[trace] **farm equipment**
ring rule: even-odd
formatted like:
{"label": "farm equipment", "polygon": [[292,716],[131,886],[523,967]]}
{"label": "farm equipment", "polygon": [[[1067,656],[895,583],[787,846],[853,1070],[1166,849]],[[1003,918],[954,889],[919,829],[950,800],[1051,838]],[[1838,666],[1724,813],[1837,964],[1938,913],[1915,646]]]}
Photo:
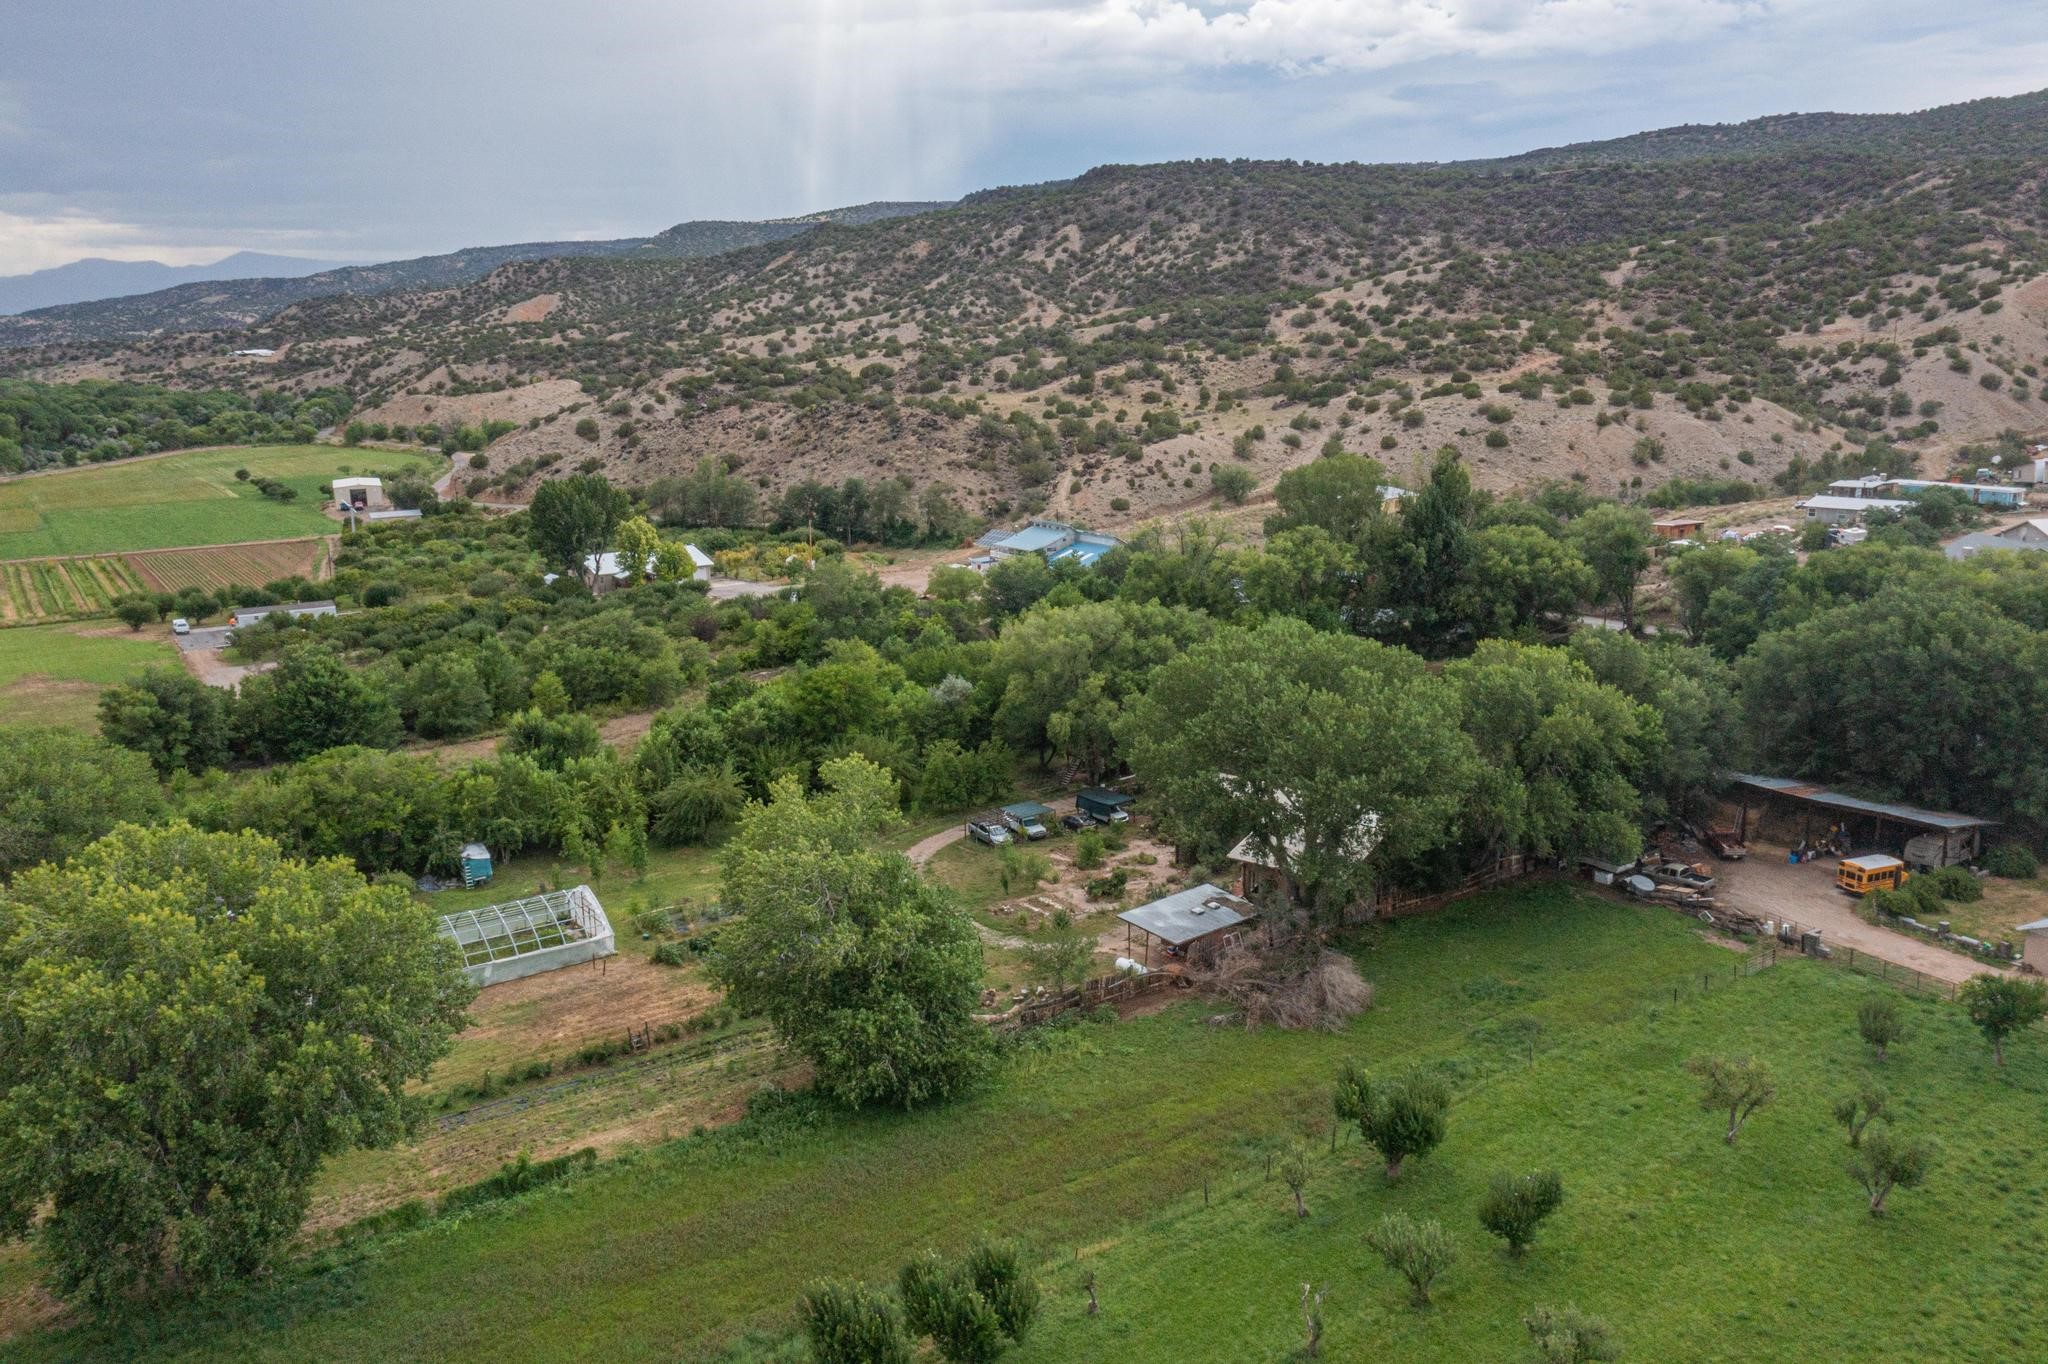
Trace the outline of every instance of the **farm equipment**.
{"label": "farm equipment", "polygon": [[1726,826],[1711,826],[1700,831],[1700,841],[1718,858],[1729,861],[1739,861],[1746,858],[1747,850],[1734,829]]}

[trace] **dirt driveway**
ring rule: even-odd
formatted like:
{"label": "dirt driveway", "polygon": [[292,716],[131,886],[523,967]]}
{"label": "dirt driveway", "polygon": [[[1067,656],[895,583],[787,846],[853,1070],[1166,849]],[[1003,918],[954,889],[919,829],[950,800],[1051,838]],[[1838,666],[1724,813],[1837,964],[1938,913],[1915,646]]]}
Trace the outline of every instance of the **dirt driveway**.
{"label": "dirt driveway", "polygon": [[1790,922],[1821,932],[1824,944],[1856,950],[1947,982],[1960,983],[1977,974],[1998,969],[1920,939],[1866,923],[1856,916],[1851,898],[1834,887],[1837,860],[1825,857],[1796,866],[1788,864],[1785,849],[1752,843],[1750,858],[1740,863],[1716,863],[1717,895],[1730,905],[1760,917]]}

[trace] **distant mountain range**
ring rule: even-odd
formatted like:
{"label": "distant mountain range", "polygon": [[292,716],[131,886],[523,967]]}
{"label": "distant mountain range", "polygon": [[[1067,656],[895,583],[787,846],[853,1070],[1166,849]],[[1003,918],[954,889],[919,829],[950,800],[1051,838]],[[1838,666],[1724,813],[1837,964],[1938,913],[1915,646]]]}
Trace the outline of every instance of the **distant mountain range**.
{"label": "distant mountain range", "polygon": [[[0,346],[139,338],[157,334],[215,330],[252,325],[295,303],[327,296],[373,296],[389,292],[446,288],[472,282],[511,262],[573,257],[685,258],[712,255],[793,237],[824,224],[854,226],[949,207],[946,202],[877,202],[794,217],[759,221],[704,220],[681,223],[653,236],[610,240],[534,242],[482,247],[382,264],[334,267],[332,263],[241,253],[208,267],[168,267],[152,262],[83,261],[26,276],[0,278],[0,315],[0,339]],[[63,275],[63,298],[11,303],[8,287],[26,286]],[[123,271],[163,272],[169,279],[141,274],[121,275]],[[97,284],[102,269],[110,285]]]}
{"label": "distant mountain range", "polygon": [[206,265],[172,266],[156,261],[126,261],[89,257],[58,266],[19,275],[0,276],[0,315],[151,292],[186,284],[257,277],[295,278],[335,268],[334,261],[240,251]]}

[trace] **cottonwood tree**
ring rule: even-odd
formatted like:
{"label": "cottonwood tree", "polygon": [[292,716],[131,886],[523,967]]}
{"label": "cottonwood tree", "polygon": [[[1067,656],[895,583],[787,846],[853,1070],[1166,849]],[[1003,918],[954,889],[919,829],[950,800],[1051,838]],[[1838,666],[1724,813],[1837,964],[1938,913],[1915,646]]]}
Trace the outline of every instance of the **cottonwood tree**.
{"label": "cottonwood tree", "polygon": [[1834,1120],[1847,1131],[1849,1145],[1853,1148],[1859,1147],[1865,1130],[1871,1122],[1887,1116],[1888,1096],[1883,1089],[1867,1086],[1858,1093],[1839,1098],[1833,1108]]}
{"label": "cottonwood tree", "polygon": [[909,1364],[913,1357],[911,1344],[904,1330],[901,1312],[893,1301],[858,1282],[824,1281],[811,1285],[799,1303],[799,1312],[814,1364]]}
{"label": "cottonwood tree", "polygon": [[1869,1196],[1869,1210],[1873,1216],[1882,1216],[1889,1193],[1895,1188],[1914,1188],[1923,1182],[1935,1159],[1935,1149],[1925,1140],[1903,1138],[1894,1134],[1888,1124],[1881,1124],[1867,1133],[1848,1165],[1849,1171]]}
{"label": "cottonwood tree", "polygon": [[572,574],[587,583],[590,577],[585,567],[585,559],[611,548],[611,542],[622,520],[630,513],[631,503],[627,495],[596,475],[577,475],[539,484],[528,510],[528,539],[545,561],[566,575]]}
{"label": "cottonwood tree", "polygon": [[1630,860],[1641,850],[1639,780],[1662,739],[1658,713],[1603,684],[1570,651],[1492,640],[1483,642],[1473,656],[1447,665],[1443,673],[1463,702],[1463,724],[1493,779],[1485,819],[1487,831],[1500,845],[1566,859],[1589,855]]}
{"label": "cottonwood tree", "polygon": [[1571,538],[1591,572],[1599,599],[1614,604],[1626,628],[1633,629],[1635,621],[1635,601],[1638,584],[1651,563],[1650,546],[1654,540],[1649,516],[1641,510],[1603,503],[1571,522]]}
{"label": "cottonwood tree", "polygon": [[1561,1205],[1563,1194],[1561,1179],[1553,1170],[1516,1176],[1500,1173],[1494,1176],[1479,1208],[1479,1221],[1484,1229],[1505,1241],[1511,1254],[1520,1257],[1533,1242],[1537,1228]]}
{"label": "cottonwood tree", "polygon": [[1284,472],[1274,486],[1276,513],[1265,521],[1267,538],[1300,528],[1317,528],[1327,533],[1338,542],[1355,547],[1363,543],[1369,528],[1384,517],[1385,497],[1380,488],[1388,482],[1386,471],[1376,460],[1353,454],[1340,454],[1323,457]]}
{"label": "cottonwood tree", "polygon": [[1244,835],[1287,875],[1320,921],[1371,893],[1375,861],[1417,862],[1439,852],[1461,827],[1478,768],[1472,745],[1459,727],[1457,697],[1417,656],[1354,637],[1319,633],[1300,621],[1278,618],[1251,630],[1229,629],[1165,662],[1119,728],[1126,756],[1168,828],[1185,844],[1220,853]]}
{"label": "cottonwood tree", "polygon": [[1401,1211],[1384,1215],[1364,1236],[1365,1243],[1380,1255],[1386,1265],[1409,1282],[1416,1307],[1428,1306],[1433,1283],[1456,1261],[1455,1246],[1441,1223],[1433,1219],[1416,1220]]}
{"label": "cottonwood tree", "polygon": [[944,889],[924,879],[901,853],[877,851],[874,838],[898,820],[895,778],[866,759],[851,756],[823,764],[824,791],[812,795],[792,776],[772,782],[767,802],[748,806],[724,855],[721,903],[739,914],[722,935],[710,968],[736,1010],[769,1018],[787,1046],[812,1062],[820,1090],[851,1107],[879,1103],[910,1107],[956,1095],[981,1073],[989,1054],[989,1038],[973,1017],[982,975],[982,950],[972,922]]}
{"label": "cottonwood tree", "polygon": [[1864,1041],[1873,1047],[1880,1062],[1886,1058],[1889,1046],[1901,1040],[1904,1035],[1903,1017],[1897,1000],[1884,996],[1875,996],[1865,1000],[1859,1005],[1857,1017],[1859,1034]]}
{"label": "cottonwood tree", "polygon": [[1354,1063],[1347,1062],[1339,1075],[1332,1102],[1337,1118],[1357,1124],[1364,1140],[1377,1151],[1385,1163],[1387,1180],[1397,1180],[1407,1159],[1427,1154],[1440,1144],[1446,1132],[1449,1097],[1447,1088],[1437,1078],[1417,1069],[1397,1078],[1376,1080]]}
{"label": "cottonwood tree", "polygon": [[651,564],[658,567],[658,551],[663,542],[658,531],[650,521],[640,516],[631,516],[622,520],[611,538],[610,548],[615,550],[620,570],[632,575],[634,582],[649,570]]}
{"label": "cottonwood tree", "polygon": [[297,1232],[323,1159],[348,1150],[391,1144],[422,1111],[407,1091],[445,1051],[474,991],[461,975],[459,954],[401,887],[372,887],[344,861],[289,861],[271,840],[247,834],[209,834],[182,825],[120,828],[67,863],[26,873],[0,901],[0,1233],[34,1236],[56,1294],[102,1311],[133,1297],[249,1276],[270,1263]]}
{"label": "cottonwood tree", "polygon": [[2048,1011],[2048,983],[2025,980],[2018,977],[1984,973],[1971,978],[1961,989],[1960,999],[1970,1019],[1993,1045],[1996,1064],[2004,1065],[2003,1044],[2007,1037],[2041,1020]]}
{"label": "cottonwood tree", "polygon": [[0,739],[0,879],[43,861],[62,861],[125,820],[151,821],[164,810],[164,794],[145,756],[67,728],[10,727]]}
{"label": "cottonwood tree", "polygon": [[1741,1128],[1756,1110],[1770,1103],[1776,1096],[1775,1083],[1767,1067],[1752,1056],[1700,1056],[1687,1061],[1686,1068],[1703,1081],[1700,1106],[1707,1111],[1725,1111],[1729,1116],[1724,1140],[1731,1145],[1735,1144]]}

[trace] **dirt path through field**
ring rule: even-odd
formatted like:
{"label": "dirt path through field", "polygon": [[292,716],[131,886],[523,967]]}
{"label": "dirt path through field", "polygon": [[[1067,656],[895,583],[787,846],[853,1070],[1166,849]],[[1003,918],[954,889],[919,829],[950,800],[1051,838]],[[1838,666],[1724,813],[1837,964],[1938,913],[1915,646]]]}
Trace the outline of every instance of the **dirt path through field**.
{"label": "dirt path through field", "polygon": [[946,847],[967,836],[964,821],[920,840],[907,849],[907,857],[915,864],[921,865]]}
{"label": "dirt path through field", "polygon": [[1752,843],[1750,856],[1745,862],[1716,865],[1717,894],[1731,905],[1761,917],[1784,920],[1821,932],[1824,943],[1837,948],[1849,948],[1950,983],[1960,983],[1975,975],[2002,969],[1913,937],[1866,923],[1856,915],[1851,898],[1834,887],[1836,860],[1825,858],[1795,866],[1786,862],[1786,850]]}

